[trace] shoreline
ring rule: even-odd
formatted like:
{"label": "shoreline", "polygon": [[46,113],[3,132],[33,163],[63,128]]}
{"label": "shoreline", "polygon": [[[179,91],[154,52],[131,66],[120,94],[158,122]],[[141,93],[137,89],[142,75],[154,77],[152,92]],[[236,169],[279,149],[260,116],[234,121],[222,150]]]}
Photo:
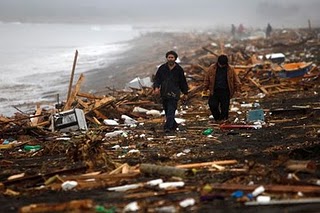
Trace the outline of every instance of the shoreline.
{"label": "shoreline", "polygon": [[127,83],[137,77],[143,78],[146,77],[150,77],[155,74],[158,66],[166,61],[165,56],[166,52],[172,50],[177,51],[179,58],[183,57],[187,51],[189,51],[196,47],[192,41],[192,39],[197,40],[197,36],[189,36],[195,34],[188,32],[148,32],[130,41],[129,42],[130,48],[126,51],[118,55],[119,58],[106,67],[101,69],[96,69],[84,72],[85,80],[81,88],[82,91],[103,95],[106,91],[110,91],[106,87],[117,89],[124,89]]}
{"label": "shoreline", "polygon": [[[103,68],[94,69],[78,73],[75,71],[73,82],[73,86],[75,86],[81,73],[84,74],[85,79],[81,86],[80,91],[86,93],[90,93],[96,95],[106,95],[111,92],[110,88],[118,90],[122,90],[125,89],[126,84],[135,78],[138,77],[142,78],[151,76],[156,73],[157,65],[164,63],[166,61],[165,56],[166,52],[173,49],[178,52],[179,56],[183,56],[182,52],[189,48],[189,42],[184,42],[189,40],[189,36],[185,40],[186,35],[194,34],[189,32],[146,32],[137,37],[127,41],[129,48],[123,52],[116,55],[116,59]],[[66,100],[70,78],[70,74],[67,74],[65,81],[65,88],[62,92],[51,90],[41,94],[39,94],[39,99],[44,98],[47,100],[31,101],[27,101],[23,103],[11,105],[2,116],[11,117],[20,112],[32,115],[38,103],[46,108],[53,107],[57,102],[57,93],[59,93],[60,98],[59,102],[65,102]],[[196,38],[197,36],[191,37]]]}

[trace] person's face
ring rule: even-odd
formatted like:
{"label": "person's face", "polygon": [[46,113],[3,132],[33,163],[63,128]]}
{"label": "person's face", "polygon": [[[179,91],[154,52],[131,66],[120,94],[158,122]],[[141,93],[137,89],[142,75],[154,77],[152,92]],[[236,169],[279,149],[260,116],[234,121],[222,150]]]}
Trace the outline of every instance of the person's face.
{"label": "person's face", "polygon": [[167,61],[169,65],[173,65],[175,63],[175,59],[176,60],[174,55],[170,54],[167,56]]}

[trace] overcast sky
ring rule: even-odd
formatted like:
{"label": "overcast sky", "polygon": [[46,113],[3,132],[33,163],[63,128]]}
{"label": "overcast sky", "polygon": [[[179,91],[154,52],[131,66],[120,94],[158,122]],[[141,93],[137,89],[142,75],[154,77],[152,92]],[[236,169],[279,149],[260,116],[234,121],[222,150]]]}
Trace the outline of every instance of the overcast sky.
{"label": "overcast sky", "polygon": [[72,22],[102,24],[142,24],[157,25],[161,24],[172,25],[189,25],[194,27],[201,26],[230,26],[232,23],[236,25],[242,23],[246,26],[261,27],[265,27],[269,21],[274,27],[307,27],[309,18],[313,26],[320,26],[320,0],[117,0],[113,1],[109,0],[0,0],[0,21],[39,22]]}

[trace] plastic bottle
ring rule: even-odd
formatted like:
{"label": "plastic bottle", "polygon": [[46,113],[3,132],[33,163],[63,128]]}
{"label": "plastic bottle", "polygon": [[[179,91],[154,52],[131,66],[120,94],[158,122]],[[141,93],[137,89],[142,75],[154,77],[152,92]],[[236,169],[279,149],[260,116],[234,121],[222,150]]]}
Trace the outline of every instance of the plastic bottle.
{"label": "plastic bottle", "polygon": [[37,151],[41,149],[41,146],[39,145],[25,145],[24,148],[24,150],[29,151]]}
{"label": "plastic bottle", "polygon": [[253,196],[255,197],[259,195],[265,191],[265,188],[262,186],[260,186],[256,188],[252,193]]}
{"label": "plastic bottle", "polygon": [[209,128],[205,130],[201,133],[204,135],[210,135],[213,131],[213,129],[211,128]]}

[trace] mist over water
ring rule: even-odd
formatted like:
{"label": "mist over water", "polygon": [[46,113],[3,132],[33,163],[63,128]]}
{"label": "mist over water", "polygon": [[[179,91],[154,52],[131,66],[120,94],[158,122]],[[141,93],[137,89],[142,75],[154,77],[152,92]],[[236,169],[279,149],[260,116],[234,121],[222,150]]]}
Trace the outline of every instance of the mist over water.
{"label": "mist over water", "polygon": [[314,26],[320,26],[320,15],[318,11],[320,7],[320,1],[316,0],[225,0],[163,0],[159,1],[145,0],[119,0],[115,1],[95,0],[57,0],[53,1],[47,0],[0,0],[0,20],[5,21],[30,22],[88,23],[105,24],[123,24],[138,25],[161,26],[174,26],[181,25],[195,28],[202,27],[219,27],[224,26],[229,27],[232,23],[237,25],[241,23],[246,26],[255,27],[265,27],[269,21],[275,27],[307,27],[309,18]]}

